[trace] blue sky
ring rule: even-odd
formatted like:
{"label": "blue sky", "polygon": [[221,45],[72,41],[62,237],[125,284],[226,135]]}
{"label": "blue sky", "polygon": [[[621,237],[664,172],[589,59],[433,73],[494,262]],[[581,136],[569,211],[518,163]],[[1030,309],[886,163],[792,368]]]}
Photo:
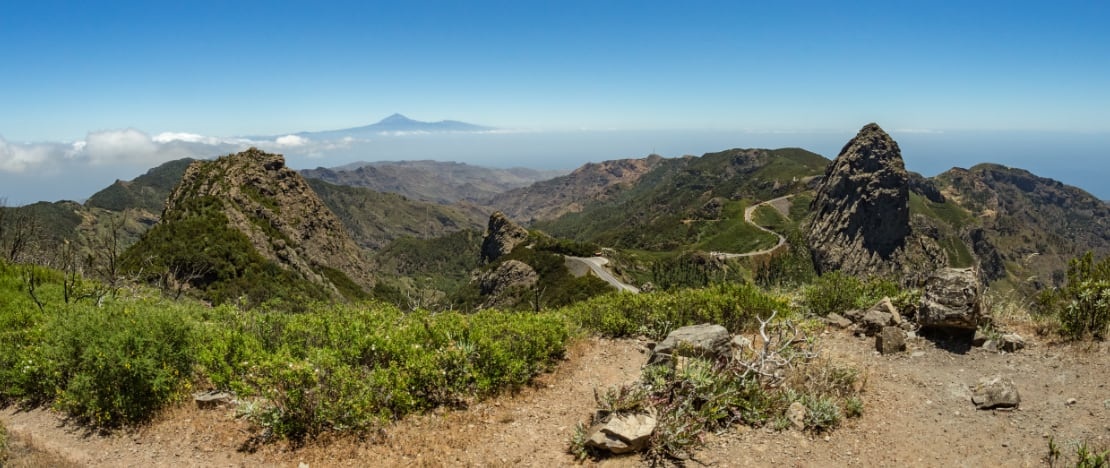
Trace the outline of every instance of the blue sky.
{"label": "blue sky", "polygon": [[[1106,146],[1110,123],[1110,2],[944,2],[940,1],[826,2],[477,1],[423,2],[96,2],[6,1],[0,21],[0,182],[12,182],[15,173],[63,181],[79,162],[126,166],[116,177],[125,178],[178,152],[143,155],[143,145],[127,147],[117,156],[104,146],[99,159],[70,150],[30,154],[26,143],[131,142],[172,132],[211,137],[269,135],[366,125],[397,111],[421,120],[453,119],[525,131],[709,131],[753,135],[782,134],[831,135],[818,151],[829,157],[864,123],[875,121],[897,136],[977,132],[1005,143],[1012,134],[1048,135],[1040,142],[1046,152],[1075,136],[1090,143],[1082,152],[1100,152],[1098,174],[1109,177]],[[567,168],[601,156],[587,151],[565,156]],[[931,153],[919,155],[946,163],[944,146],[926,145]],[[1108,199],[1110,190],[1064,178]],[[1005,155],[986,154],[961,166],[991,160],[1005,163]],[[755,146],[761,139],[738,137],[735,146]],[[389,154],[368,154],[362,159],[392,159]],[[0,197],[18,200],[27,196],[1,192]],[[452,160],[450,150],[428,152]],[[1038,148],[1036,141],[1011,150]],[[1074,155],[1052,154],[1057,163]],[[131,130],[136,134],[98,134]],[[644,155],[612,154],[609,158]]]}

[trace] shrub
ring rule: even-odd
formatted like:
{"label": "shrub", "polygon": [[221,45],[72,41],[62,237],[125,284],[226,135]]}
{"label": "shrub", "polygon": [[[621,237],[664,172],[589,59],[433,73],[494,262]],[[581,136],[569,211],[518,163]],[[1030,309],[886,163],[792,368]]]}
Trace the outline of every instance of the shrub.
{"label": "shrub", "polygon": [[1038,299],[1038,305],[1042,314],[1054,314],[1059,322],[1062,334],[1072,339],[1081,339],[1088,336],[1092,336],[1098,339],[1105,339],[1110,331],[1110,256],[1096,263],[1092,253],[1087,252],[1084,256],[1073,259],[1069,262],[1067,273],[1067,282],[1063,288],[1053,291],[1045,291]]}
{"label": "shrub", "polygon": [[87,307],[70,307],[61,311],[58,317],[47,325],[41,358],[43,362],[40,376],[55,389],[54,405],[83,422],[99,427],[114,427],[146,421],[157,411],[189,389],[193,362],[193,330],[191,324],[176,311],[164,304],[114,304],[103,308]]}
{"label": "shrub", "polygon": [[703,289],[688,289],[671,292],[656,292],[644,294],[610,294],[575,304],[565,309],[567,314],[585,328],[606,336],[621,337],[644,335],[652,339],[662,339],[673,329],[688,325],[709,322],[719,324],[734,332],[748,329],[757,324],[756,316],[770,316],[775,310],[785,312],[790,310],[788,300],[769,294],[750,284],[731,283],[714,285]]}
{"label": "shrub", "polygon": [[802,289],[802,302],[809,312],[820,316],[824,316],[830,313],[842,313],[847,310],[867,308],[884,297],[896,297],[899,293],[898,285],[890,281],[877,278],[864,280],[839,272],[830,272],[821,276],[813,283]]}
{"label": "shrub", "polygon": [[805,425],[808,430],[819,432],[835,428],[845,415],[858,416],[862,411],[862,402],[858,396],[858,373],[854,368],[834,366],[823,360],[815,360],[814,342],[789,321],[774,322],[760,321],[760,340],[768,345],[751,348],[730,357],[713,360],[697,358],[683,358],[672,364],[657,364],[644,367],[638,383],[595,394],[599,409],[587,424],[580,424],[571,438],[568,451],[580,459],[594,454],[585,449],[587,428],[611,413],[647,411],[656,415],[658,423],[649,441],[646,457],[654,463],[663,463],[673,459],[687,459],[690,451],[702,442],[703,433],[738,423],[760,426],[770,424],[779,429],[785,429],[791,424],[784,414],[792,402],[801,402],[807,409]]}
{"label": "shrub", "polygon": [[247,389],[242,393],[262,397],[262,402],[250,412],[251,419],[280,437],[298,441],[329,431],[362,431],[390,419],[439,406],[455,406],[525,384],[562,354],[570,334],[567,320],[560,314],[484,311],[471,315],[417,311],[405,314],[395,307],[378,303],[335,307],[313,305],[307,313],[293,314],[260,310],[226,315],[221,326],[231,331],[216,336],[214,350],[200,362],[205,369],[220,369],[211,380]]}

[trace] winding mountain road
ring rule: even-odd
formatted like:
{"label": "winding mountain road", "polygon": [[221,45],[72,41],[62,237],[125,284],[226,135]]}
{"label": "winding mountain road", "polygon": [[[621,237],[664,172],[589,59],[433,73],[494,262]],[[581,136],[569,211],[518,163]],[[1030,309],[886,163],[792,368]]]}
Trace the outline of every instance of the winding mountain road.
{"label": "winding mountain road", "polygon": [[[711,256],[721,259],[731,259],[764,255],[772,253],[786,244],[786,238],[780,234],[757,224],[753,221],[754,211],[761,206],[771,206],[782,212],[783,208],[777,206],[790,199],[794,195],[788,195],[765,201],[747,207],[744,212],[744,221],[763,231],[771,234],[777,237],[778,241],[774,247],[745,253],[710,252]],[[584,269],[574,267],[581,265],[586,267],[597,276],[622,292],[640,293],[640,288],[624,283],[604,267],[610,262],[607,258],[599,256],[591,257],[585,257],[565,256],[565,261],[572,272],[577,270],[582,273],[575,273],[576,277],[586,273]]]}
{"label": "winding mountain road", "polygon": [[639,288],[622,282],[604,267],[609,261],[607,258],[598,256],[594,257],[583,257],[565,256],[565,260],[569,263],[574,262],[580,263],[585,265],[597,276],[619,290],[623,292],[640,293]]}
{"label": "winding mountain road", "polygon": [[778,241],[776,245],[770,248],[744,253],[734,253],[714,252],[710,253],[713,257],[723,259],[731,259],[770,254],[786,244],[786,238],[780,234],[757,224],[752,220],[754,211],[761,206],[768,206],[775,207],[775,203],[782,203],[795,195],[788,195],[761,202],[747,207],[744,212],[744,221],[763,231],[771,234],[777,237]]}

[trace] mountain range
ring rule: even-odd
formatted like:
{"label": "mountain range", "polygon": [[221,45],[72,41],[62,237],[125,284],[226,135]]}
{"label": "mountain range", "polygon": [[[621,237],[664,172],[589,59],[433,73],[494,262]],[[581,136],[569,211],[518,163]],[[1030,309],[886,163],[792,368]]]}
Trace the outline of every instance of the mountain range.
{"label": "mountain range", "polygon": [[[744,218],[748,208],[766,200],[779,199],[779,211],[758,211],[761,222],[782,233],[805,228],[813,215],[815,191],[828,174],[831,160],[800,148],[734,149],[697,156],[620,159],[587,164],[567,174],[517,169],[489,169],[464,164],[417,161],[365,163],[293,172],[277,156],[254,151],[219,165],[185,159],[166,163],[131,181],[119,181],[92,195],[84,205],[72,202],[42,203],[0,210],[0,246],[14,259],[13,240],[20,226],[33,226],[41,252],[65,241],[85,242],[115,225],[120,231],[121,249],[145,237],[151,228],[203,209],[190,207],[195,194],[209,200],[242,199],[239,209],[220,209],[266,259],[305,278],[326,278],[314,283],[330,291],[368,290],[384,284],[404,295],[421,289],[441,295],[466,282],[477,262],[477,243],[490,212],[501,211],[511,220],[555,238],[538,242],[556,251],[593,253],[596,245],[613,249],[614,266],[627,281],[650,282],[654,264],[685,253],[739,253],[772,247],[776,240]],[[969,169],[955,168],[930,179],[910,172],[901,177],[909,223],[949,266],[979,266],[986,280],[1001,287],[1031,291],[1061,284],[1067,260],[1089,250],[1101,256],[1110,254],[1110,209],[1105,202],[1080,189],[1018,169],[982,163]],[[297,234],[318,229],[328,245],[344,246],[330,253],[308,253],[315,241],[297,238]],[[314,222],[304,216],[325,211],[334,218]],[[399,116],[386,121],[397,129],[412,122]],[[295,186],[297,197],[280,196]],[[328,258],[348,259],[336,266]],[[311,210],[296,200],[313,203]]]}

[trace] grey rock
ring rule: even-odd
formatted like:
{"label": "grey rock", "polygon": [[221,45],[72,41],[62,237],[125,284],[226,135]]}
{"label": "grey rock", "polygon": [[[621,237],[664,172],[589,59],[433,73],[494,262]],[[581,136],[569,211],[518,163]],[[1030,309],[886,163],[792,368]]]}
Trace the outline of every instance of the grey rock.
{"label": "grey rock", "polygon": [[921,304],[918,310],[917,321],[922,327],[973,330],[985,320],[982,314],[980,292],[980,282],[976,271],[971,268],[959,269],[945,268],[936,271],[926,279]]}
{"label": "grey rock", "polygon": [[730,351],[730,343],[732,338],[727,330],[722,326],[708,323],[678,328],[670,332],[664,340],[657,345],[647,363],[650,364],[668,362],[672,356],[699,357],[709,359],[716,359],[723,356],[728,356]]}
{"label": "grey rock", "polygon": [[506,305],[512,301],[512,295],[505,293],[535,285],[538,280],[539,276],[532,267],[525,263],[515,260],[508,260],[499,265],[496,269],[482,274],[478,279],[479,289],[482,295],[486,297],[482,307],[488,308]]}
{"label": "grey rock", "polygon": [[989,338],[987,334],[982,331],[977,329],[974,334],[971,344],[973,346],[982,347]]}
{"label": "grey rock", "polygon": [[1000,337],[1000,347],[1002,351],[1009,352],[1015,352],[1025,347],[1027,342],[1019,335],[1015,333],[1006,333]]}
{"label": "grey rock", "polygon": [[978,383],[972,390],[972,401],[978,409],[1013,408],[1018,406],[1021,401],[1017,387],[1011,379],[1000,377],[1002,376],[993,376],[980,379]]}
{"label": "grey rock", "polygon": [[999,344],[997,341],[988,339],[983,343],[982,348],[984,351],[993,352],[999,352]]}
{"label": "grey rock", "polygon": [[492,262],[511,252],[515,247],[528,239],[529,234],[527,230],[515,224],[500,211],[495,211],[489,218],[486,236],[483,240],[481,248],[481,259],[482,263]]}
{"label": "grey rock", "polygon": [[906,351],[905,332],[900,328],[895,326],[884,326],[876,338],[876,347],[879,352],[884,355]]}
{"label": "grey rock", "polygon": [[790,404],[786,412],[786,416],[792,427],[798,430],[804,430],[805,426],[805,418],[807,414],[807,408],[801,403],[796,401]]}
{"label": "grey rock", "polygon": [[852,325],[852,321],[845,317],[839,314],[835,313],[831,313],[826,316],[825,321],[828,324],[837,328],[847,328]]}
{"label": "grey rock", "polygon": [[865,313],[863,318],[859,324],[864,332],[869,336],[875,335],[885,327],[893,324],[893,317],[889,313],[878,310],[870,309]]}
{"label": "grey rock", "polygon": [[657,424],[657,418],[653,415],[645,413],[614,415],[609,417],[608,420],[593,427],[586,443],[587,446],[617,454],[630,453],[644,449]]}
{"label": "grey rock", "polygon": [[193,394],[194,399],[199,409],[211,409],[230,404],[234,398],[230,393],[218,391],[210,391]]}

